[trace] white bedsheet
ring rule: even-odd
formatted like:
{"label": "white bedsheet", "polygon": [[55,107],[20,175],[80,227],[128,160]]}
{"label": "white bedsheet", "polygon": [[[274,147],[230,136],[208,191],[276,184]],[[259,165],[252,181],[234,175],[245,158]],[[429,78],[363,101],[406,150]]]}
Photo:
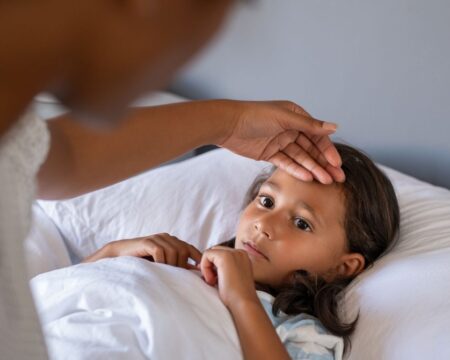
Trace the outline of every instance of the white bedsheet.
{"label": "white bedsheet", "polygon": [[217,290],[204,282],[200,277],[199,272],[158,264],[134,257],[120,257],[87,264],[82,264],[45,273],[32,279],[31,284],[50,354],[52,359],[197,359],[242,359],[238,337],[230,314],[219,298]]}

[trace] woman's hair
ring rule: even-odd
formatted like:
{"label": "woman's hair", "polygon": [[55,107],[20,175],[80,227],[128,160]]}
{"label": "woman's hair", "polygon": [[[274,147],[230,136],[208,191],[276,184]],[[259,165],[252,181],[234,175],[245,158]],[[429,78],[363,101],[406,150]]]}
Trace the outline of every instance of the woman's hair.
{"label": "woman's hair", "polygon": [[[392,247],[396,238],[399,225],[399,209],[397,199],[392,184],[385,174],[363,153],[347,145],[334,143],[342,159],[342,169],[346,176],[345,182],[341,184],[345,201],[344,227],[348,252],[359,253],[365,258],[365,268],[369,267],[385,252]],[[331,333],[343,337],[346,350],[350,344],[349,337],[355,328],[358,317],[352,322],[346,324],[340,320],[338,313],[338,302],[343,290],[350,282],[352,278],[339,278],[329,282],[313,274],[308,274],[303,271],[295,272],[294,281],[290,284],[276,289],[264,284],[256,284],[258,289],[271,293],[275,298],[272,310],[275,316],[281,311],[290,315],[306,313],[316,316]],[[256,197],[263,182],[267,180],[276,168],[272,167],[270,171],[261,174],[255,179],[248,192],[244,202],[244,208]],[[235,237],[221,245],[234,247]]]}

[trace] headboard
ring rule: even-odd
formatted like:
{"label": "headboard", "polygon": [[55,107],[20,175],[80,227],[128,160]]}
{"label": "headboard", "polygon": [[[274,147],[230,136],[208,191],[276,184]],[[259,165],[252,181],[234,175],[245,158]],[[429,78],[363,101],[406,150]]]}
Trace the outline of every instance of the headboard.
{"label": "headboard", "polygon": [[340,128],[334,139],[347,142],[365,151],[379,162],[434,184],[450,188],[450,2],[446,0],[373,0],[369,1],[347,0],[286,0],[280,1],[260,0],[235,8],[223,30],[211,45],[183,70],[171,86],[171,90],[189,98],[288,99],[297,102],[319,119],[339,122]]}

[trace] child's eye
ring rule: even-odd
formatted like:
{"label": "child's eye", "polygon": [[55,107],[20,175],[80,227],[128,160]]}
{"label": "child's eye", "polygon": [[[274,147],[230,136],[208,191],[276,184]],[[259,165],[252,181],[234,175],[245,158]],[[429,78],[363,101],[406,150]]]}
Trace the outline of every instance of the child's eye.
{"label": "child's eye", "polygon": [[312,231],[311,227],[306,221],[301,218],[298,218],[294,219],[295,226],[304,231]]}
{"label": "child's eye", "polygon": [[262,195],[258,196],[259,199],[259,203],[263,206],[270,209],[271,208],[272,208],[274,204],[272,199],[266,196]]}

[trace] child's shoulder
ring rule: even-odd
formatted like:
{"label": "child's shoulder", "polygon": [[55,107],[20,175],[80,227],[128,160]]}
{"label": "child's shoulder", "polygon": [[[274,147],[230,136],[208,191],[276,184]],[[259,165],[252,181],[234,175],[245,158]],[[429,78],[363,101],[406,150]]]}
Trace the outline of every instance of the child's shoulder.
{"label": "child's shoulder", "polygon": [[258,296],[277,333],[293,359],[302,358],[307,354],[312,355],[317,355],[317,359],[341,359],[343,351],[343,339],[331,334],[321,323],[316,317],[305,313],[301,313],[296,315],[288,315],[282,312],[275,316],[272,311],[272,306],[275,298],[267,292],[257,291]]}
{"label": "child's shoulder", "polygon": [[274,324],[275,327],[282,323],[289,327],[298,326],[315,326],[318,332],[322,334],[329,333],[317,318],[311,315],[306,313],[302,313],[294,315],[288,315],[281,311],[275,316],[272,311],[273,303],[275,299],[272,295],[266,292],[258,290],[257,293],[260,300],[264,308],[268,314]]}

